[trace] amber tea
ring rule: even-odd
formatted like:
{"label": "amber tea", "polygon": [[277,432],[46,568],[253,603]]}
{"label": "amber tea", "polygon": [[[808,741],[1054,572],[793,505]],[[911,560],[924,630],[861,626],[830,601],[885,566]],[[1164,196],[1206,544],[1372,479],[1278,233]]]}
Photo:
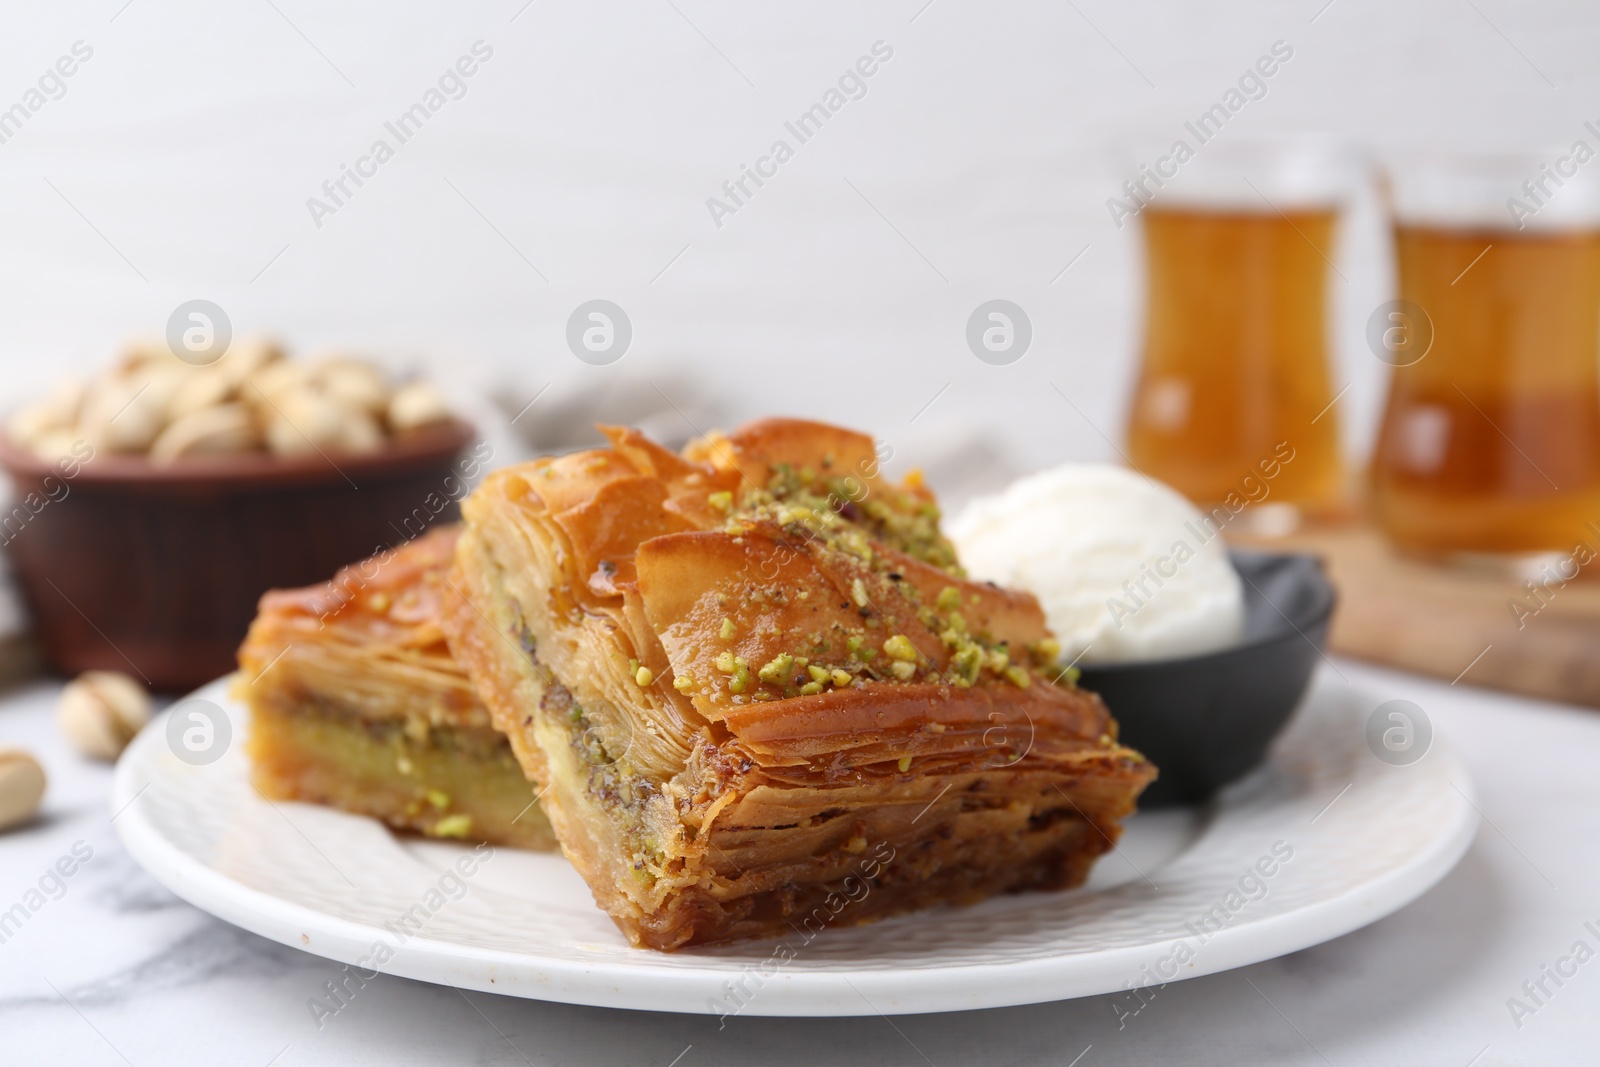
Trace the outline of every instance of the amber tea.
{"label": "amber tea", "polygon": [[1401,223],[1394,229],[1400,296],[1417,310],[1399,329],[1431,331],[1431,342],[1418,362],[1395,367],[1372,465],[1372,500],[1377,521],[1397,546],[1426,554],[1565,551],[1590,537],[1586,524],[1600,518],[1600,229],[1534,230]]}
{"label": "amber tea", "polygon": [[1335,207],[1292,207],[1283,211],[1217,210],[1185,204],[1177,207],[1148,206],[1143,212],[1147,283],[1143,360],[1129,417],[1128,450],[1133,466],[1171,485],[1202,506],[1225,501],[1262,462],[1287,451],[1294,459],[1282,466],[1272,484],[1271,500],[1311,511],[1336,502],[1344,488],[1337,415],[1328,367],[1326,297],[1336,220]]}

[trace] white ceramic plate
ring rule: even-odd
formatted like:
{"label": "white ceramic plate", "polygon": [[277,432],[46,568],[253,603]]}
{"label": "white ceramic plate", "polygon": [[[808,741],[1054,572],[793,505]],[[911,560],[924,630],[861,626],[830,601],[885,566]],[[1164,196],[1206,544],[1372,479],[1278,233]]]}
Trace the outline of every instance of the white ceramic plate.
{"label": "white ceramic plate", "polygon": [[217,682],[195,694],[226,709],[232,742],[218,761],[197,767],[176,758],[163,719],[138,737],[118,764],[111,810],[124,845],[155,878],[198,907],[265,937],[346,963],[425,981],[544,1000],[659,1011],[794,1016],[918,1013],[1015,1005],[1107,993],[1225,970],[1306,948],[1373,922],[1415,899],[1447,873],[1470,844],[1477,820],[1463,766],[1438,746],[1409,767],[1389,766],[1368,751],[1364,727],[1376,703],[1323,675],[1266,765],[1206,809],[1144,813],[1132,819],[1118,851],[1103,858],[1086,888],[1068,893],[1032,893],[911,915],[864,927],[827,928],[808,942],[799,932],[783,940],[665,954],[629,948],[561,857],[499,848],[464,878],[454,866],[472,851],[465,846],[397,837],[376,821],[309,805],[268,803],[250,788],[241,743],[248,719]]}

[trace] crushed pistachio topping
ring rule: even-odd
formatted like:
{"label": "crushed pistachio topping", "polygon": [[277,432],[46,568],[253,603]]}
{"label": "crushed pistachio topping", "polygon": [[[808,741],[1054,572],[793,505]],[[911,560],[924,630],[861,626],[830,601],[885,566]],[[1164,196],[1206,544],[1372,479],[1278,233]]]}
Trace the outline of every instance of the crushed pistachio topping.
{"label": "crushed pistachio topping", "polygon": [[729,532],[737,532],[738,521],[767,519],[787,527],[803,527],[806,536],[818,536],[869,563],[873,557],[871,541],[876,540],[954,574],[961,575],[952,545],[939,532],[940,509],[919,492],[921,483],[903,488],[870,483],[853,474],[829,475],[780,463],[773,470],[765,487],[742,489],[727,509],[730,519]]}
{"label": "crushed pistachio topping", "polygon": [[954,684],[962,688],[970,687],[977,681],[983,665],[983,650],[974,643],[969,643],[963,647],[958,648],[951,657],[950,666]]}
{"label": "crushed pistachio topping", "polygon": [[634,674],[634,679],[637,685],[644,687],[651,685],[654,680],[654,673],[647,666],[639,665]]}
{"label": "crushed pistachio topping", "polygon": [[457,813],[445,817],[437,821],[432,828],[433,835],[439,837],[465,838],[470,832],[472,823],[471,816],[463,813]]}
{"label": "crushed pistachio topping", "polygon": [[729,683],[729,691],[734,694],[743,694],[750,686],[752,678],[746,659],[736,656],[731,652],[725,651],[717,656],[716,665],[719,670],[731,676]]}
{"label": "crushed pistachio topping", "polygon": [[858,854],[865,851],[868,843],[865,837],[857,835],[850,838],[844,843],[842,847],[844,851],[854,854]]}
{"label": "crushed pistachio topping", "polygon": [[[954,580],[964,577],[950,546],[938,532],[939,512],[922,491],[893,487],[838,466],[819,470],[776,464],[765,487],[744,486],[730,493],[724,529],[738,541],[762,523],[781,527],[785,541],[800,542],[852,575],[835,603],[860,618],[836,621],[829,629],[785,636],[779,628],[723,617],[718,632],[722,641],[774,638],[753,665],[727,651],[714,659],[736,704],[808,696],[872,683],[924,681],[963,688],[994,683],[1026,687],[1036,679],[1047,684],[1071,677],[1058,663],[1061,646],[1051,638],[1016,647],[995,639],[979,617],[968,617],[985,602],[982,593],[951,582],[934,592],[883,553],[884,545],[944,569]],[[795,603],[813,591],[753,585],[745,593],[754,605]],[[937,636],[946,651],[938,669],[901,629],[919,623]],[[733,597],[724,592],[717,595],[725,611]],[[713,507],[723,499],[712,493]]]}
{"label": "crushed pistachio topping", "polygon": [[673,683],[674,688],[681,692],[687,692],[694,687],[694,681],[692,675],[685,673],[675,675]]}
{"label": "crushed pistachio topping", "polygon": [[387,612],[391,602],[389,596],[385,593],[379,592],[370,596],[368,600],[368,606],[371,611],[378,614],[382,614]]}
{"label": "crushed pistachio topping", "polygon": [[912,756],[901,756],[897,765],[900,772],[907,772],[910,768],[912,761]]}
{"label": "crushed pistachio topping", "polygon": [[715,509],[726,513],[731,511],[733,503],[733,494],[729,491],[719,491],[708,494],[707,501],[708,505]]}
{"label": "crushed pistachio topping", "polygon": [[781,653],[759,669],[757,673],[761,681],[771,684],[782,684],[788,682],[795,672],[795,657],[788,653]]}
{"label": "crushed pistachio topping", "polygon": [[730,652],[724,652],[717,657],[716,664],[718,669],[732,676],[729,685],[729,692],[736,694],[741,694],[750,686],[751,678],[748,663],[743,657],[739,657]]}
{"label": "crushed pistachio topping", "polygon": [[894,660],[908,662],[913,662],[917,659],[918,653],[911,641],[903,634],[896,634],[883,641],[883,651]]}
{"label": "crushed pistachio topping", "polygon": [[427,801],[434,807],[441,810],[449,807],[451,798],[448,794],[436,789],[428,789],[425,794]]}

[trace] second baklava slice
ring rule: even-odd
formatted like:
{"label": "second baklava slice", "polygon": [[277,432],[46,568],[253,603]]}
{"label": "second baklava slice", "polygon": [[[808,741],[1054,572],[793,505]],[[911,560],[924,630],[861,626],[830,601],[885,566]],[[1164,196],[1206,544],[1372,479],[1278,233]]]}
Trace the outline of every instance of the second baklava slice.
{"label": "second baklava slice", "polygon": [[343,569],[327,584],[266,593],[239,655],[240,671],[232,692],[251,709],[249,746],[254,786],[269,798],[319,803],[378,818],[395,828],[428,835],[538,848],[555,847],[549,824],[535,801],[536,791],[448,647],[440,626],[440,605],[458,529],[447,527]]}

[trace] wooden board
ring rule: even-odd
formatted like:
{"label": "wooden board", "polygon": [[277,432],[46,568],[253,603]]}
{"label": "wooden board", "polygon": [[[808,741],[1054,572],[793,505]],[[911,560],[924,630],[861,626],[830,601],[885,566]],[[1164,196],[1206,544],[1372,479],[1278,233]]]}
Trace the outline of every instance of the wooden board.
{"label": "wooden board", "polygon": [[1331,629],[1330,646],[1338,653],[1451,681],[1500,689],[1565,702],[1600,707],[1600,581],[1588,576],[1566,582],[1539,580],[1533,593],[1518,579],[1415,561],[1396,554],[1374,529],[1364,525],[1306,529],[1271,541],[1241,538],[1230,539],[1243,547],[1310,552],[1321,556],[1340,597]]}

